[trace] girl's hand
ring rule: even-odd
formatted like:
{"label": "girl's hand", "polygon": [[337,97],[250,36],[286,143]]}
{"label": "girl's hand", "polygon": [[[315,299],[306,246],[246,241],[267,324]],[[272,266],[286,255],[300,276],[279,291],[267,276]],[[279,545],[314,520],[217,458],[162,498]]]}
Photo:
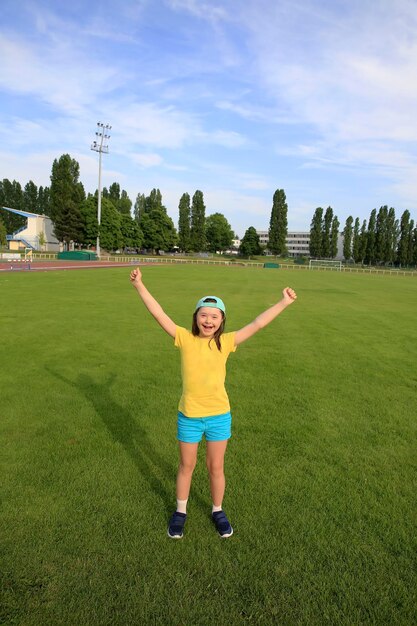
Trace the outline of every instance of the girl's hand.
{"label": "girl's hand", "polygon": [[141,282],[142,278],[142,274],[140,269],[139,268],[135,268],[130,274],[130,280],[134,287],[135,286],[136,286]]}
{"label": "girl's hand", "polygon": [[297,298],[297,296],[294,290],[288,287],[283,290],[282,295],[283,293],[283,299],[286,305],[292,304]]}

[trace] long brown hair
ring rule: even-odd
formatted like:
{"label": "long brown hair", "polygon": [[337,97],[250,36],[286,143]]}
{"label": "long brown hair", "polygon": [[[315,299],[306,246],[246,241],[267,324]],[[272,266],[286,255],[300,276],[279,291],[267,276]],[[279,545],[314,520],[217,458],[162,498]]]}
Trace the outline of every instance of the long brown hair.
{"label": "long brown hair", "polygon": [[[214,340],[219,351],[221,351],[221,345],[220,338],[225,328],[226,318],[224,313],[220,310],[222,317],[222,321],[219,327],[216,331],[211,339],[210,338],[209,345],[214,338]],[[201,307],[200,307],[193,313],[192,324],[192,331],[191,331],[194,336],[199,336],[200,333],[197,322],[197,314]]]}

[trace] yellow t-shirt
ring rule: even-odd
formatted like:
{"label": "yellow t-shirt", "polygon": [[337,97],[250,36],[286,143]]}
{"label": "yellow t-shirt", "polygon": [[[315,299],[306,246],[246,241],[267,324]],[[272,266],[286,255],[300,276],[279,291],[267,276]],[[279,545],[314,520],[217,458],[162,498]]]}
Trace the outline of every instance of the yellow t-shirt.
{"label": "yellow t-shirt", "polygon": [[220,352],[214,340],[194,336],[191,332],[177,325],[174,345],[180,349],[181,355],[181,369],[183,385],[183,392],[179,404],[179,410],[188,417],[205,417],[227,413],[230,409],[229,400],[225,388],[226,362],[230,353],[236,351],[235,340],[235,332],[223,333],[220,338],[221,346]]}

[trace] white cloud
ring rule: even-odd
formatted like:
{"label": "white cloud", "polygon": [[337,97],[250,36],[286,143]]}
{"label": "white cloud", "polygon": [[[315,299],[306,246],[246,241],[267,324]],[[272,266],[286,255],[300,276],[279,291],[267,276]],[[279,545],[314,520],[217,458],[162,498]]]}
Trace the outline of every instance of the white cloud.
{"label": "white cloud", "polygon": [[174,149],[184,146],[198,130],[197,121],[190,115],[171,106],[160,106],[155,103],[134,103],[113,102],[106,110],[115,132],[126,146],[136,145],[149,146],[156,148],[167,148]]}
{"label": "white cloud", "polygon": [[310,168],[344,167],[361,171],[367,170],[377,172],[390,179],[394,179],[404,171],[410,172],[417,171],[417,157],[408,150],[408,144],[396,143],[385,141],[356,141],[341,143],[342,142],[322,141],[311,145],[300,145],[290,149],[281,150],[277,147],[277,153],[300,157],[305,160],[301,167]]}
{"label": "white cloud", "polygon": [[137,153],[131,155],[130,158],[136,163],[145,168],[159,166],[163,161],[161,156],[155,153]]}
{"label": "white cloud", "polygon": [[14,148],[22,147],[29,144],[30,145],[39,144],[43,136],[44,130],[41,123],[23,118],[12,117],[10,118],[4,118],[0,125],[0,137],[3,145],[7,145],[9,149]]}
{"label": "white cloud", "polygon": [[8,151],[0,151],[0,170],[2,173],[2,178],[6,178],[10,180],[16,180],[23,186],[31,179],[37,186],[49,186],[52,164],[57,155],[50,152],[33,152],[21,155],[12,153]]}
{"label": "white cloud", "polygon": [[241,175],[242,183],[241,187],[244,189],[253,190],[261,190],[261,191],[270,189],[270,184],[265,177],[260,177],[262,176],[257,177],[253,175],[249,174],[245,175]]}
{"label": "white cloud", "polygon": [[166,168],[169,170],[180,172],[185,172],[189,171],[189,168],[187,166],[171,164],[167,163],[169,164],[165,164]]}
{"label": "white cloud", "polygon": [[276,107],[255,105],[251,103],[251,94],[239,94],[236,99],[238,101],[225,101],[227,100],[218,101],[215,106],[221,110],[229,111],[236,114],[245,119],[252,121],[258,121],[270,123],[290,124],[294,122],[294,118],[291,117],[283,111],[281,113]]}
{"label": "white cloud", "polygon": [[395,198],[399,198],[401,205],[396,208],[401,209],[401,212],[406,209],[412,211],[412,218],[415,219],[415,224],[417,224],[417,178],[415,175],[415,168],[411,170],[405,170],[396,182],[390,186],[390,190]]}
{"label": "white cloud", "polygon": [[[348,13],[342,20],[337,5],[326,10],[323,5],[315,12],[313,3],[290,5],[284,1],[277,9],[263,3],[254,20],[254,4],[247,16],[246,24],[253,38],[252,47],[256,54],[261,81],[276,98],[280,107],[284,101],[292,112],[296,121],[312,125],[327,139],[334,138],[346,141],[370,139],[415,140],[417,136],[417,127],[414,120],[417,103],[417,32],[416,25],[417,6],[403,1],[389,8],[365,4],[355,12]],[[408,39],[404,23],[407,13],[409,17]],[[279,39],[280,43],[277,47],[271,46],[271,41]],[[305,36],[302,47],[298,38]]]}
{"label": "white cloud", "polygon": [[211,132],[201,132],[200,134],[201,138],[204,142],[216,144],[223,147],[232,148],[237,148],[245,146],[249,143],[246,137],[237,132],[231,131],[216,130]]}
{"label": "white cloud", "polygon": [[125,79],[120,71],[108,65],[96,64],[93,60],[79,56],[73,48],[41,47],[36,47],[27,43],[20,37],[9,38],[0,34],[0,56],[3,60],[0,75],[0,87],[3,91],[11,93],[32,95],[53,106],[57,111],[72,115],[82,115],[86,113],[86,107],[98,101],[101,96],[120,85]]}
{"label": "white cloud", "polygon": [[216,212],[220,212],[224,214],[234,229],[239,231],[238,234],[242,237],[246,229],[250,226],[254,226],[258,229],[264,229],[269,220],[271,209],[271,203],[267,199],[248,193],[244,193],[226,188],[220,188],[211,186],[204,191],[204,198],[206,206],[206,215],[211,214]]}
{"label": "white cloud", "polygon": [[185,11],[199,18],[214,22],[225,19],[227,14],[223,6],[215,6],[213,3],[203,2],[199,0],[166,0],[166,4],[175,10]]}

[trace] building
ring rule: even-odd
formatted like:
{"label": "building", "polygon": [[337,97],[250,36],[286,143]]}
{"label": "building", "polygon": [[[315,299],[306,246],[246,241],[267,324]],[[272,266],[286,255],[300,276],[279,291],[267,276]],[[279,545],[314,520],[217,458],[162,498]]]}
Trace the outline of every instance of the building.
{"label": "building", "polygon": [[258,230],[256,231],[259,237],[260,243],[261,245],[266,247],[269,241],[269,235],[268,231],[262,231]]}
{"label": "building", "polygon": [[235,255],[237,255],[239,251],[239,249],[241,242],[240,238],[237,237],[232,240],[232,246],[231,248],[227,253]]}
{"label": "building", "polygon": [[45,251],[60,251],[62,246],[55,236],[53,229],[53,222],[49,217],[6,207],[0,207],[3,209],[26,218],[26,225],[14,232],[7,235],[8,246],[10,251],[19,251],[28,248],[32,250]]}
{"label": "building", "polygon": [[[286,238],[286,243],[289,257],[309,256],[309,250],[310,234],[309,232],[289,231]],[[259,236],[261,245],[267,247],[269,240],[269,235],[268,231],[256,231]]]}
{"label": "building", "polygon": [[[310,255],[309,249],[310,237],[310,232],[288,231],[286,239],[286,243],[289,257],[309,257]],[[343,260],[343,233],[338,233],[337,254],[334,260]],[[259,236],[261,245],[267,247],[269,240],[269,231],[256,231]]]}

